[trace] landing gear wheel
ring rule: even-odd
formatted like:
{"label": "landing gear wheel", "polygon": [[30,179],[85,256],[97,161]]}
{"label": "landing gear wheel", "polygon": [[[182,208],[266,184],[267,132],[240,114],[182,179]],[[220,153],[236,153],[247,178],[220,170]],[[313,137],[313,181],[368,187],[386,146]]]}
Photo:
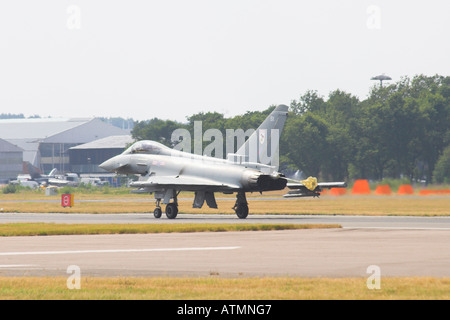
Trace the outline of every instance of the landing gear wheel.
{"label": "landing gear wheel", "polygon": [[175,219],[178,213],[178,208],[176,204],[174,203],[170,203],[168,204],[167,204],[165,212],[168,219]]}
{"label": "landing gear wheel", "polygon": [[157,218],[161,218],[162,214],[162,212],[161,208],[157,207],[159,208],[155,208],[154,213],[154,217]]}
{"label": "landing gear wheel", "polygon": [[239,219],[245,219],[248,215],[249,211],[247,202],[246,197],[244,192],[238,192],[236,202],[233,208],[235,211]]}
{"label": "landing gear wheel", "polygon": [[239,219],[245,219],[248,215],[249,211],[248,206],[247,204],[238,204],[236,210],[235,208],[236,215],[237,215]]}

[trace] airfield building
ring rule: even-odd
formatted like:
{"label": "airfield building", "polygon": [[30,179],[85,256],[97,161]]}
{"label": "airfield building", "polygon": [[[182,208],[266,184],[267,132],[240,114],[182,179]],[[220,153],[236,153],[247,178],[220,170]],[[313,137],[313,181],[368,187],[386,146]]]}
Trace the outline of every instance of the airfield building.
{"label": "airfield building", "polygon": [[100,139],[73,147],[69,148],[70,167],[73,172],[82,173],[105,173],[106,171],[99,167],[100,164],[109,159],[123,152],[128,146],[134,142],[134,140],[131,135],[122,135],[118,136],[112,136]]}
{"label": "airfield building", "polygon": [[61,172],[66,172],[71,171],[69,159],[69,149],[78,145],[86,143],[106,137],[120,135],[129,135],[129,131],[113,126],[95,118],[63,118],[40,118],[36,119],[8,119],[0,120],[0,138],[18,147],[23,150],[23,161],[28,162],[39,169],[43,173],[47,174],[54,168]]}
{"label": "airfield building", "polygon": [[23,149],[22,149],[11,143],[0,138],[0,184],[9,181],[7,180],[15,179],[18,175],[22,173],[23,167]]}

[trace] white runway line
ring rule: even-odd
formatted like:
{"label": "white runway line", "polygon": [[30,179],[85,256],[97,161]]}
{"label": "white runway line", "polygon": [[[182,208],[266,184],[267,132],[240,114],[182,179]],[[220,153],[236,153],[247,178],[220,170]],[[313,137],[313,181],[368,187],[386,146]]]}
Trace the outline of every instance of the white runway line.
{"label": "white runway line", "polygon": [[358,227],[360,226],[352,227],[348,226],[346,227],[342,227],[342,229],[368,229],[387,230],[439,230],[450,231],[450,228],[429,227],[377,227],[373,226],[365,227]]}
{"label": "white runway line", "polygon": [[164,248],[142,249],[121,249],[99,250],[83,250],[61,251],[52,251],[18,252],[0,252],[0,256],[10,256],[33,255],[47,255],[70,254],[109,253],[124,253],[147,252],[160,252],[183,251],[202,251],[225,250],[232,250],[242,248],[240,247],[192,247],[190,248]]}
{"label": "white runway line", "polygon": [[13,265],[0,265],[0,269],[17,269],[24,268],[37,267],[37,265],[23,264],[17,264]]}

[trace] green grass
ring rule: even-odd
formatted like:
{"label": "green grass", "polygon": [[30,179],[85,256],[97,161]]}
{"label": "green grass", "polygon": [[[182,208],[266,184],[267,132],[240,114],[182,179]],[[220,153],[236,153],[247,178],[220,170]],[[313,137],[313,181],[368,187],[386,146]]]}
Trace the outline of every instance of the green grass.
{"label": "green grass", "polygon": [[[265,199],[266,195],[250,194],[248,196],[250,214],[304,214],[313,215],[317,214],[324,215],[397,215],[426,216],[450,216],[450,196],[354,196],[350,195],[342,196],[334,196],[326,195],[317,199],[307,198],[283,199],[281,195],[276,195],[270,200]],[[62,208],[60,202],[60,196],[46,196],[20,194],[6,195],[0,194],[0,214],[6,212],[65,213],[147,213],[152,214],[155,206],[154,201],[149,195],[98,195],[94,196],[79,194],[75,194],[74,208]],[[179,213],[226,214],[235,214],[233,209],[234,197],[216,199],[219,209],[212,209],[205,206],[201,209],[192,209],[192,201],[187,193],[179,203]],[[101,202],[78,201],[81,200],[95,200],[105,200]],[[32,202],[35,201],[49,201],[53,202]],[[126,199],[130,201],[119,201]]]}
{"label": "green grass", "polygon": [[366,284],[367,278],[341,278],[337,279],[323,278],[238,278],[232,279],[211,277],[201,278],[103,278],[81,277],[81,288],[72,290],[67,289],[67,277],[0,277],[0,299],[30,299],[35,300],[44,299],[48,300],[55,299],[86,299],[125,300],[129,299],[170,300],[253,300],[261,299],[274,300],[340,299],[345,300],[382,300],[401,299],[434,300],[439,299],[446,300],[450,299],[450,278],[415,277],[407,278],[400,277],[390,278],[386,277],[381,279],[381,290],[369,290]]}
{"label": "green grass", "polygon": [[37,236],[60,235],[80,235],[103,234],[135,234],[158,233],[176,233],[199,232],[215,232],[238,231],[259,231],[282,230],[307,229],[320,228],[340,228],[341,226],[333,224],[328,225],[326,224],[211,224],[207,223],[201,224],[194,223],[190,224],[115,224],[65,224],[43,223],[8,223],[4,224],[0,224],[0,236],[4,237],[9,236]]}

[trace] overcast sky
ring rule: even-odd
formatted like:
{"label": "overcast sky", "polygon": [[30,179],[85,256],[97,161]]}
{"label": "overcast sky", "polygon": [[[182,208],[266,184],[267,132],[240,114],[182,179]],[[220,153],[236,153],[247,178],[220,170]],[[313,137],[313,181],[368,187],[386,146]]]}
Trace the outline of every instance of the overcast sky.
{"label": "overcast sky", "polygon": [[216,111],[232,116],[252,110],[263,110],[273,104],[289,104],[310,89],[326,96],[335,89],[342,89],[364,100],[375,82],[370,77],[385,73],[397,81],[402,76],[450,74],[450,0],[406,1],[356,0],[338,1],[334,0],[310,1],[288,0],[165,0],[158,1],[66,0],[4,0],[0,5],[0,112],[59,117],[122,117],[143,120],[155,117],[183,121],[190,115],[202,111]]}

